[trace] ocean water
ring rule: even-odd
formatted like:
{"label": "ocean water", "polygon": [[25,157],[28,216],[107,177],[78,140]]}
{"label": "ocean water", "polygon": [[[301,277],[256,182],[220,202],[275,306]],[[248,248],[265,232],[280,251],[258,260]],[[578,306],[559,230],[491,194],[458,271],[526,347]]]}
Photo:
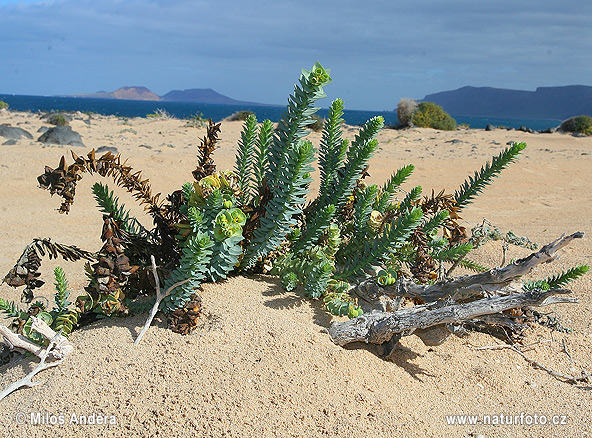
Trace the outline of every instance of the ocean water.
{"label": "ocean water", "polygon": [[[163,109],[178,118],[182,119],[189,118],[196,114],[200,114],[215,121],[219,121],[238,111],[247,110],[254,112],[259,121],[269,119],[274,122],[278,122],[286,108],[285,106],[263,106],[204,104],[184,102],[143,101],[41,96],[0,94],[0,99],[8,103],[11,109],[19,111],[71,111],[92,112],[105,115],[114,115],[122,117],[144,117],[148,114],[154,113],[157,109]],[[560,125],[560,120],[507,119],[483,117],[453,116],[459,124],[466,124],[475,129],[483,129],[489,124],[511,128],[517,128],[524,126],[536,130],[543,130]],[[372,117],[379,115],[383,116],[387,125],[398,125],[398,120],[394,111],[377,111],[345,110],[343,117],[346,123],[352,125],[361,125]],[[321,117],[325,117],[329,111],[323,107],[318,113]]]}

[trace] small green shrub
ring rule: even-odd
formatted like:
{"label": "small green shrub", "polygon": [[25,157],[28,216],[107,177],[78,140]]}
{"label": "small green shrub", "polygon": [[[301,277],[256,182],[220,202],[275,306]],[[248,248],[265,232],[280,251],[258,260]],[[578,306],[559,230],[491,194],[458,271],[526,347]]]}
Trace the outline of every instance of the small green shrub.
{"label": "small green shrub", "polygon": [[187,121],[185,125],[186,127],[190,127],[199,128],[208,126],[208,120],[203,117],[203,113],[196,113],[196,114],[187,119]]}
{"label": "small green shrub", "polygon": [[312,114],[311,117],[312,120],[310,124],[307,125],[307,128],[312,130],[315,132],[319,132],[323,129],[324,123],[324,119],[320,117],[320,116],[316,114]]}
{"label": "small green shrub", "polygon": [[579,115],[566,120],[561,124],[560,129],[565,132],[578,133],[588,135],[592,135],[592,117],[585,115]]}
{"label": "small green shrub", "polygon": [[7,109],[9,108],[9,104],[3,101],[0,101],[0,110]]}
{"label": "small green shrub", "polygon": [[57,126],[64,126],[68,125],[68,121],[64,115],[60,114],[52,114],[47,118],[47,122],[50,124]]}
{"label": "small green shrub", "polygon": [[457,127],[456,121],[438,105],[430,102],[421,102],[418,106],[417,111],[413,114],[412,121],[415,126],[443,130],[455,130]]}
{"label": "small green shrub", "polygon": [[242,110],[234,113],[226,119],[229,121],[246,121],[249,116],[251,115],[255,115],[252,111]]}

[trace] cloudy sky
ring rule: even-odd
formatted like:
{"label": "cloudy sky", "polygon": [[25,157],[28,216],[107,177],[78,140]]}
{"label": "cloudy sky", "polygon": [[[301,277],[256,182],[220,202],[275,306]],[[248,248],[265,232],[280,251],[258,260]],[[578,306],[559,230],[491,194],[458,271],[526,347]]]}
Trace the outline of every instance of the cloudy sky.
{"label": "cloudy sky", "polygon": [[125,85],[142,85],[161,95],[172,89],[209,88],[239,100],[284,104],[302,68],[310,68],[317,60],[332,71],[334,82],[325,88],[329,98],[321,105],[327,107],[333,98],[342,97],[349,109],[392,110],[401,97],[421,98],[430,93],[458,88],[467,85],[532,90],[539,86],[574,85],[592,85],[592,2],[584,0],[376,0],[315,0],[217,0],[67,0],[21,1],[0,0],[0,93],[43,95],[87,93],[102,90],[111,91]]}

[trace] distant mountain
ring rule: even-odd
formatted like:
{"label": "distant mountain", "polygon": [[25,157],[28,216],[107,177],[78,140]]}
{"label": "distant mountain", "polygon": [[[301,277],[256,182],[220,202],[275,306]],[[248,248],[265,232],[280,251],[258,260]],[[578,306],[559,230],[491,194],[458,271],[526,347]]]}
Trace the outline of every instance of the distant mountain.
{"label": "distant mountain", "polygon": [[138,86],[127,87],[122,87],[112,92],[101,91],[94,93],[76,95],[73,97],[86,98],[118,99],[131,100],[138,100],[157,101],[161,98],[146,87]]}
{"label": "distant mountain", "polygon": [[118,99],[135,100],[145,100],[156,101],[160,100],[160,97],[145,87],[133,87],[123,87],[116,90],[112,93],[114,98]]}
{"label": "distant mountain", "polygon": [[586,114],[592,116],[592,86],[572,85],[574,86],[550,87],[540,87],[533,91],[525,91],[483,87],[474,87],[468,86],[455,90],[426,95],[423,101],[433,102],[441,106],[450,114],[460,116],[475,116],[526,119],[552,119],[563,120],[576,115]]}
{"label": "distant mountain", "polygon": [[70,97],[87,98],[116,99],[135,100],[164,101],[190,102],[197,103],[213,104],[263,106],[268,106],[268,104],[240,101],[221,94],[211,89],[197,89],[175,90],[170,91],[162,96],[158,96],[146,87],[136,86],[128,87],[126,86],[112,92],[100,91],[93,93],[74,95]]}
{"label": "distant mountain", "polygon": [[162,100],[167,101],[189,102],[213,104],[240,105],[265,105],[265,104],[250,102],[239,101],[221,94],[211,89],[188,89],[184,90],[173,90],[160,97]]}

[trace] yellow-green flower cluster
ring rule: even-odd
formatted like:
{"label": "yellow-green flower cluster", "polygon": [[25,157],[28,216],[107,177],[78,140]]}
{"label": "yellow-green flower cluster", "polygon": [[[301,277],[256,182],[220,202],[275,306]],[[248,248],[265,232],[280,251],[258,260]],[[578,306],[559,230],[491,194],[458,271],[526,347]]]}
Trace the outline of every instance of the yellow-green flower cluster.
{"label": "yellow-green flower cluster", "polygon": [[246,216],[239,208],[232,208],[228,209],[225,209],[219,212],[216,217],[214,223],[214,238],[219,241],[222,241],[228,238],[242,235],[242,228],[246,222]]}
{"label": "yellow-green flower cluster", "polygon": [[322,67],[319,63],[316,63],[311,72],[310,81],[313,85],[318,86],[322,86],[327,84],[331,82],[331,79],[328,71]]}
{"label": "yellow-green flower cluster", "polygon": [[382,213],[376,210],[373,210],[370,215],[369,217],[368,224],[370,227],[374,232],[378,232],[379,229],[383,221],[383,217]]}
{"label": "yellow-green flower cluster", "polygon": [[202,205],[207,197],[216,190],[220,189],[223,194],[228,194],[237,197],[240,193],[239,183],[237,175],[231,171],[218,171],[213,174],[203,178],[199,181],[194,183],[194,192],[190,201],[190,205]]}
{"label": "yellow-green flower cluster", "polygon": [[397,278],[397,276],[396,271],[392,269],[387,269],[389,270],[382,270],[378,273],[377,278],[377,282],[381,285],[383,286],[392,285],[396,282]]}

